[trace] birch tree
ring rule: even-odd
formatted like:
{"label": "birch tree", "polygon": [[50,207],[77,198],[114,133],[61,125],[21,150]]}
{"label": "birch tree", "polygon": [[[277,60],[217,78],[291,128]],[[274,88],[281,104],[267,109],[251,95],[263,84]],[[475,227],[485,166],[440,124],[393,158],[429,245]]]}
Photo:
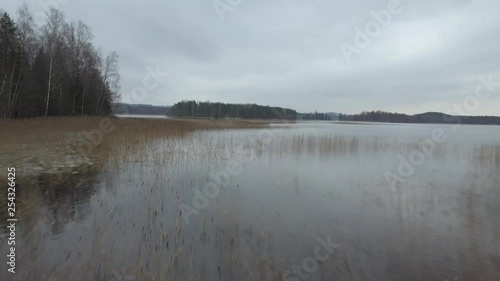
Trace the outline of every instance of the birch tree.
{"label": "birch tree", "polygon": [[62,51],[62,29],[64,21],[64,15],[58,10],[51,8],[46,14],[47,18],[47,22],[42,28],[42,41],[45,47],[47,54],[49,62],[47,78],[48,83],[47,90],[45,110],[45,116],[47,116],[49,112],[49,108],[51,96],[52,91],[57,88],[56,79],[60,69],[60,65],[57,59],[58,51]]}
{"label": "birch tree", "polygon": [[46,13],[46,22],[38,29],[26,5],[22,5],[17,12],[18,17],[17,23],[6,13],[0,15],[0,117],[26,117],[58,115],[95,115],[110,114],[111,104],[118,96],[120,77],[118,67],[118,56],[116,52],[112,52],[104,58],[92,42],[93,37],[90,27],[81,21],[66,22],[63,13],[53,8]]}

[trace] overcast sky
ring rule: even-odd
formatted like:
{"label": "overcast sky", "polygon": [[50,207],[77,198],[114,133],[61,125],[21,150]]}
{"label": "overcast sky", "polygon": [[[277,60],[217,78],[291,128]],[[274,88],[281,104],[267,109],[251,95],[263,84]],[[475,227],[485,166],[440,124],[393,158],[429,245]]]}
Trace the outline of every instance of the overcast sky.
{"label": "overcast sky", "polygon": [[[303,111],[318,111],[354,113],[366,110],[381,110],[410,113],[433,111],[445,111],[473,96],[476,88],[480,83],[477,77],[493,75],[493,80],[500,82],[500,0],[401,0],[399,5],[390,4],[391,0],[354,0],[350,1],[304,0],[219,0],[215,6],[213,0],[160,0],[156,1],[106,0],[26,0],[33,14],[39,15],[46,9],[42,3],[56,2],[69,20],[82,20],[91,27],[95,36],[94,41],[105,52],[115,51],[120,55],[121,93],[124,101],[168,106],[183,99],[188,99],[284,106]],[[142,86],[148,67],[154,69],[158,66],[161,71],[168,71],[170,75],[140,99],[131,94],[134,88]],[[478,115],[483,114],[500,115],[500,85],[495,93],[480,103],[477,109],[464,113]],[[372,31],[368,44],[355,44],[356,28]],[[15,0],[3,0],[1,8],[13,14],[21,1]],[[390,21],[383,16],[378,31],[371,11],[383,11],[380,15],[391,15]],[[356,52],[346,56],[341,47],[350,45]]]}

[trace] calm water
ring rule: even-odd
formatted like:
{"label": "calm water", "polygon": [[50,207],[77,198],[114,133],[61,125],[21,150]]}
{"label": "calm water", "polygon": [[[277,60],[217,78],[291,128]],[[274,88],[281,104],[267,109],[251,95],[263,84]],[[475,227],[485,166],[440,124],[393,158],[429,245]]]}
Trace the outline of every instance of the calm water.
{"label": "calm water", "polygon": [[[0,280],[123,280],[179,280],[467,280],[498,281],[500,277],[500,127],[480,126],[465,126],[455,129],[447,125],[428,125],[300,123],[287,126],[275,126],[265,129],[243,129],[200,131],[186,136],[152,140],[133,145],[118,141],[103,166],[82,167],[62,175],[43,175],[35,178],[21,177],[28,171],[19,171],[20,199],[23,206],[17,231],[18,271],[14,279],[7,275],[3,261]],[[403,160],[420,151],[422,142],[430,140],[434,129],[441,129],[448,140],[435,146],[404,180],[391,185],[384,174],[402,175],[397,170]],[[334,242],[338,247],[308,272],[304,271],[304,261],[311,262],[320,239]],[[219,183],[220,192],[194,204],[207,184]],[[4,233],[0,250],[7,253]],[[185,206],[196,208],[196,214],[190,215]],[[294,266],[301,266],[300,273],[293,273]],[[221,183],[213,174],[223,175]],[[281,277],[288,269],[292,273]]]}
{"label": "calm water", "polygon": [[135,114],[115,114],[116,117],[123,118],[146,118],[150,119],[152,118],[157,119],[161,119],[170,118],[169,116],[163,115],[153,115]]}

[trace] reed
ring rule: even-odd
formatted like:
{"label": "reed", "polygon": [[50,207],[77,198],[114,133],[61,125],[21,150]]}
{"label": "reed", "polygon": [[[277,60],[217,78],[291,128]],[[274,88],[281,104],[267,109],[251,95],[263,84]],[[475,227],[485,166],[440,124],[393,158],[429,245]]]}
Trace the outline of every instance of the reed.
{"label": "reed", "polygon": [[[121,142],[138,143],[168,136],[181,136],[197,130],[206,130],[236,128],[261,128],[268,125],[269,121],[253,120],[173,119],[122,118],[108,117],[51,117],[49,118],[19,119],[18,120],[6,119],[0,120],[0,128],[2,135],[0,142],[0,167],[21,166],[29,168],[31,164],[44,170],[53,168],[54,163],[60,163],[67,167],[68,162],[77,158],[91,158],[93,162],[99,161],[114,144]],[[100,129],[100,124],[104,118],[109,118],[111,132],[102,134],[102,139],[95,144],[91,144],[91,149],[78,149],[82,147],[87,148],[86,144],[92,142],[87,135]]]}

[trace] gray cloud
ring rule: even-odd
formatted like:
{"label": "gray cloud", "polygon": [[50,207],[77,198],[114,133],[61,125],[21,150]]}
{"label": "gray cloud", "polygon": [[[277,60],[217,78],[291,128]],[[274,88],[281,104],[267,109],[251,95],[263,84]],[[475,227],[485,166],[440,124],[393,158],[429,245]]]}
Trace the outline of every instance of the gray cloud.
{"label": "gray cloud", "polygon": [[[500,81],[500,38],[500,19],[496,14],[500,7],[500,2],[492,0],[477,1],[459,0],[426,0],[418,1],[400,0],[404,10],[399,15],[393,15],[391,23],[381,31],[361,53],[353,55],[351,63],[346,60],[339,46],[343,41],[352,44],[356,27],[363,29],[372,18],[369,11],[385,9],[390,0],[318,1],[286,0],[269,1],[259,0],[244,0],[220,20],[210,0],[173,1],[132,1],[64,0],[60,8],[70,20],[82,19],[94,30],[96,44],[101,46],[104,52],[115,50],[121,55],[122,95],[129,95],[134,87],[141,84],[147,66],[155,67],[158,63],[172,74],[158,89],[149,92],[143,103],[170,104],[183,99],[190,99],[235,102],[251,102],[292,107],[302,111],[313,110],[351,112],[376,109],[414,113],[431,110],[443,111],[473,93],[478,76],[492,74]],[[475,113],[500,115],[500,89]],[[11,0],[2,8],[13,14],[18,4]],[[28,4],[33,12],[41,10],[38,0],[29,0]]]}

